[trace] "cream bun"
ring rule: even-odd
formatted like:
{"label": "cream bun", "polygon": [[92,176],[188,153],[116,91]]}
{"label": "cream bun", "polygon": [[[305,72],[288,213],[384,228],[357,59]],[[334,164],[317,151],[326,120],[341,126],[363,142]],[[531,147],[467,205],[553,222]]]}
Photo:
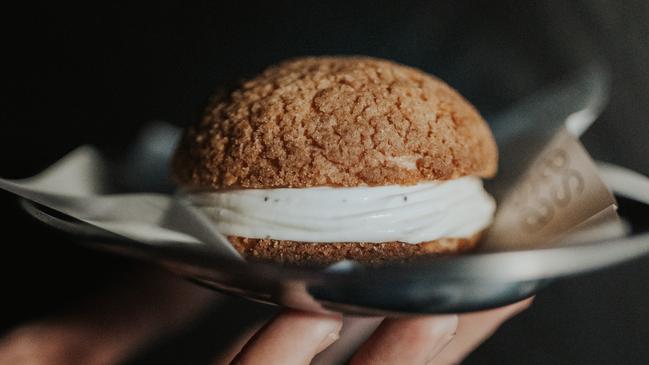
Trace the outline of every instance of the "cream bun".
{"label": "cream bun", "polygon": [[497,148],[489,127],[473,106],[444,82],[419,70],[388,61],[365,57],[308,57],[289,60],[269,68],[232,91],[215,95],[202,119],[186,131],[173,159],[173,176],[187,199],[202,209],[241,254],[248,259],[297,264],[326,264],[345,259],[376,263],[430,255],[460,253],[475,247],[483,231],[490,225],[496,205],[483,188],[481,179],[494,176],[497,168]]}

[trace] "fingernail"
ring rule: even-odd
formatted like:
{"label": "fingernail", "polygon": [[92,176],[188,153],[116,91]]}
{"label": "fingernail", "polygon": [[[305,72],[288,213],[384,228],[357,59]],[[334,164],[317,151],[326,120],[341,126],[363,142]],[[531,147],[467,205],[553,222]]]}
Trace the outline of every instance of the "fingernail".
{"label": "fingernail", "polygon": [[337,314],[335,315],[327,316],[319,320],[319,324],[317,330],[320,333],[324,334],[324,335],[316,350],[316,354],[322,351],[339,339],[340,335],[339,335],[342,328],[342,316]]}
{"label": "fingernail", "polygon": [[516,303],[503,307],[494,310],[498,311],[500,310],[504,319],[507,319],[513,317],[526,310],[532,305],[534,298],[535,297],[531,297]]}
{"label": "fingernail", "polygon": [[330,332],[322,341],[318,347],[316,351],[316,353],[320,353],[321,352],[327,348],[339,339],[340,337],[339,331],[335,331],[337,332]]}
{"label": "fingernail", "polygon": [[442,316],[436,317],[432,325],[431,330],[436,336],[438,340],[432,347],[427,357],[427,362],[432,361],[448,344],[453,338],[457,330],[459,319],[458,315],[446,315]]}

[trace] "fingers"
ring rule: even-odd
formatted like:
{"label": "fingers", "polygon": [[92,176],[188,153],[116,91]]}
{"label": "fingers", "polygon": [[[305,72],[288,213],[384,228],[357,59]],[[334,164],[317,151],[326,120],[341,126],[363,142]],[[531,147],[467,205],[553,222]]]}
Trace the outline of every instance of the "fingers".
{"label": "fingers", "polygon": [[433,316],[391,319],[386,319],[362,346],[351,361],[352,365],[396,364],[426,364],[436,356],[452,339],[457,329],[458,319],[457,315],[446,315],[442,316]]}
{"label": "fingers", "polygon": [[370,336],[383,321],[383,317],[352,317],[351,316],[343,318],[343,326],[338,340],[324,351],[317,355],[310,365],[321,365],[342,364],[347,363],[351,356]]}
{"label": "fingers", "polygon": [[436,365],[459,364],[462,360],[498,329],[502,323],[529,307],[532,303],[533,297],[526,300],[500,308],[460,315],[458,329],[455,337],[448,346],[441,351],[441,353],[430,363]]}
{"label": "fingers", "polygon": [[242,350],[247,343],[260,329],[264,325],[263,321],[256,324],[238,334],[234,342],[228,345],[227,349],[224,352],[217,354],[213,361],[213,364],[218,365],[222,365],[231,364],[234,359]]}
{"label": "fingers", "polygon": [[327,315],[307,313],[294,310],[286,310],[266,325],[251,338],[232,362],[232,364],[305,365],[310,363],[314,356],[337,340],[342,324],[342,319],[340,315]]}
{"label": "fingers", "polygon": [[[25,364],[42,365],[77,364],[87,363],[92,364],[89,353],[82,349],[89,344],[83,338],[79,338],[70,331],[60,331],[49,326],[38,324],[26,325],[14,330],[5,336],[0,341],[0,364]],[[79,351],[66,351],[62,349],[68,347],[75,341],[83,341]],[[96,362],[107,363],[99,355],[95,357]]]}
{"label": "fingers", "polygon": [[116,286],[69,312],[33,323],[20,326],[2,338],[0,342],[0,364],[103,364],[118,363],[148,341],[174,330],[199,314],[210,302],[214,297],[212,293],[165,273],[155,271],[149,272],[142,271],[127,284]]}

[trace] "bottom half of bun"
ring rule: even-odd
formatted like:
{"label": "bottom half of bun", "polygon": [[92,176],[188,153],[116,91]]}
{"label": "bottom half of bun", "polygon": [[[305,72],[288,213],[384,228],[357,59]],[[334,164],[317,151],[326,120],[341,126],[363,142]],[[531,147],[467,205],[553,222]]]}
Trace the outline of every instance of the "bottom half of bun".
{"label": "bottom half of bun", "polygon": [[475,249],[482,234],[481,232],[465,238],[445,238],[414,244],[395,241],[380,243],[354,242],[321,243],[266,239],[257,239],[234,236],[228,236],[229,240],[238,252],[248,260],[270,262],[292,265],[307,266],[323,266],[343,260],[352,260],[368,264],[378,264],[394,262],[403,262],[419,258],[463,253]]}

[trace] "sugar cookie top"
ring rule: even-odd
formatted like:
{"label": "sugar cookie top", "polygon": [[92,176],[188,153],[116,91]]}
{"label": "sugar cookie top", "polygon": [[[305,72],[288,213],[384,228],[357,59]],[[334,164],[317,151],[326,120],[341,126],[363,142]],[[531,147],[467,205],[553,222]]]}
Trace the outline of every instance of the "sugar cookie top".
{"label": "sugar cookie top", "polygon": [[497,169],[497,149],[490,129],[474,107],[446,83],[419,70],[383,60],[364,57],[309,57],[289,60],[269,68],[253,79],[244,82],[232,92],[214,97],[202,120],[187,130],[173,159],[173,174],[176,181],[184,187],[204,189],[235,188],[273,188],[282,187],[408,185],[424,180],[446,180],[468,175],[492,177]]}

